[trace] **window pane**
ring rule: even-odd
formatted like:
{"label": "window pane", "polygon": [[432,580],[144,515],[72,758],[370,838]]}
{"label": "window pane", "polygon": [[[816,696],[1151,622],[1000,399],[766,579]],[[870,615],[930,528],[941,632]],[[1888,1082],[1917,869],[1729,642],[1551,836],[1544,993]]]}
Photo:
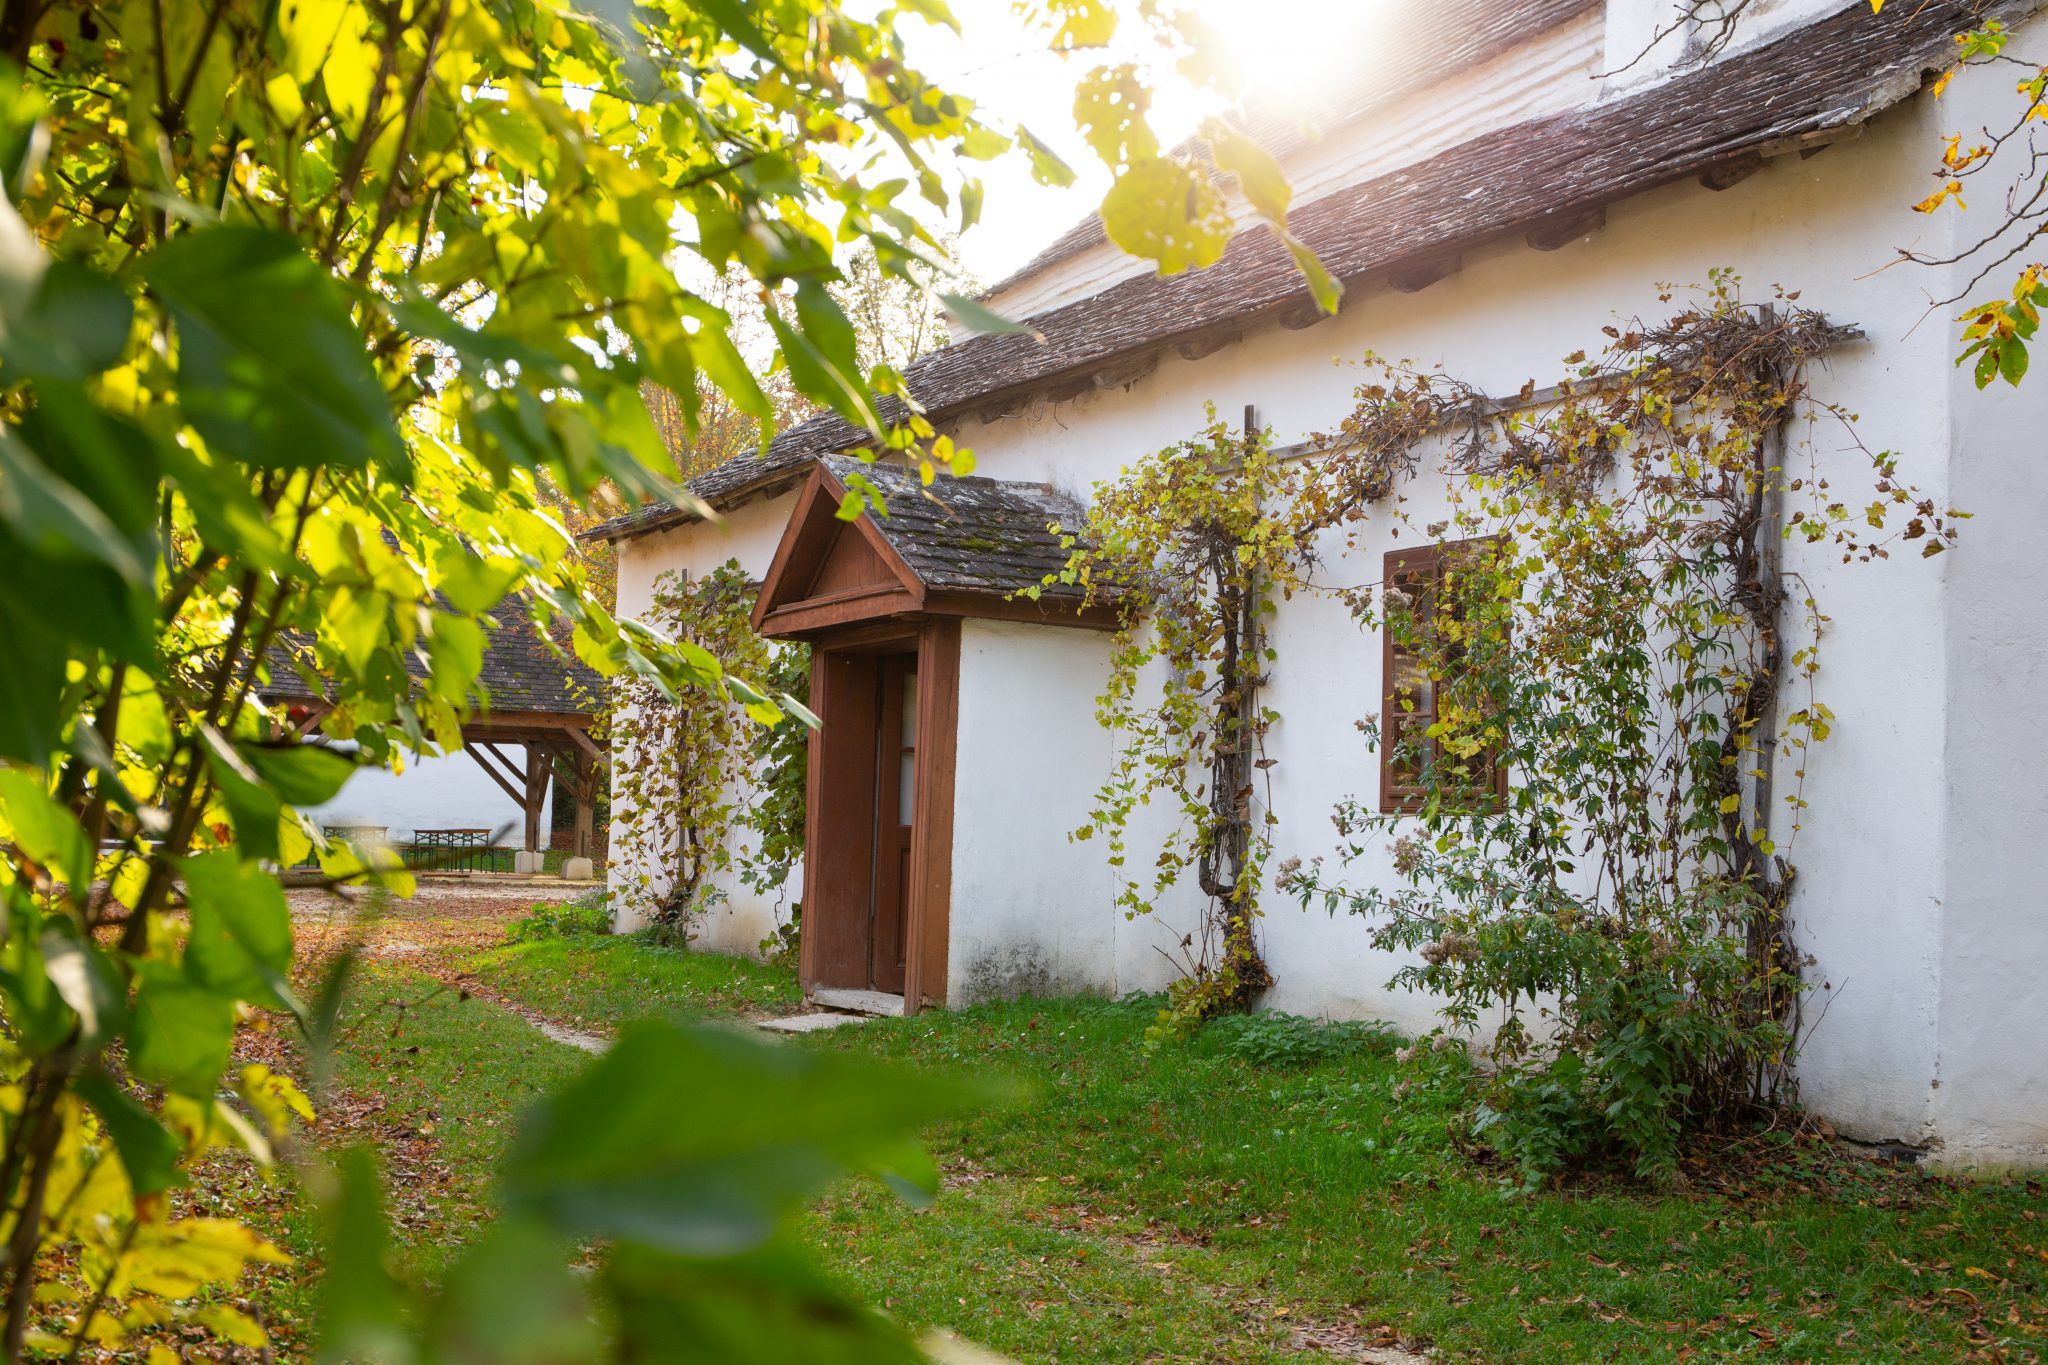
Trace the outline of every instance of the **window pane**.
{"label": "window pane", "polygon": [[1434,711],[1436,701],[1436,684],[1421,661],[1406,651],[1397,649],[1394,655],[1394,670],[1391,687],[1396,715],[1409,710]]}
{"label": "window pane", "polygon": [[1433,713],[1393,713],[1387,717],[1384,737],[1388,761],[1387,772],[1391,785],[1400,788],[1417,788],[1423,783],[1423,770],[1429,758],[1428,728],[1434,723]]}

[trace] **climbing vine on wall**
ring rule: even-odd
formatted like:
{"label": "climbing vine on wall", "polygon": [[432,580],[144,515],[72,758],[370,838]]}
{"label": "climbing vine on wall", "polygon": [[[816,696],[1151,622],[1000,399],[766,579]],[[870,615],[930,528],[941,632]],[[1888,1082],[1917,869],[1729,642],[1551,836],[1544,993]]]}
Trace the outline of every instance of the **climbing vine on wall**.
{"label": "climbing vine on wall", "polygon": [[[1104,837],[1123,879],[1119,899],[1131,915],[1157,909],[1192,868],[1208,905],[1162,1023],[1181,1027],[1248,1002],[1271,979],[1257,948],[1258,895],[1275,837],[1265,740],[1280,718],[1261,695],[1280,661],[1265,627],[1282,599],[1309,592],[1345,602],[1366,632],[1389,637],[1406,670],[1389,733],[1375,716],[1357,726],[1399,780],[1399,798],[1340,804],[1338,866],[1283,860],[1274,884],[1305,902],[1364,915],[1376,946],[1416,955],[1395,980],[1439,996],[1446,1022],[1437,1069],[1475,1087],[1474,1126],[1533,1180],[1577,1161],[1618,1155],[1644,1176],[1669,1176],[1684,1132],[1732,1121],[1783,1100],[1799,1032],[1800,958],[1785,917],[1808,746],[1826,738],[1833,716],[1815,691],[1823,613],[1784,548],[1869,562],[1907,544],[1934,555],[1955,537],[1954,519],[1899,478],[1895,456],[1862,450],[1850,419],[1807,390],[1808,362],[1848,334],[1785,295],[1760,308],[1742,303],[1735,278],[1720,273],[1655,326],[1611,327],[1603,354],[1568,356],[1566,382],[1497,399],[1444,372],[1375,361],[1342,427],[1289,453],[1218,423],[1101,487],[1065,572],[1124,608],[1099,720],[1119,735],[1118,758],[1077,838]],[[1380,541],[1426,550],[1427,576],[1390,584],[1356,552],[1369,526]],[[1139,842],[1137,811],[1167,798],[1175,816],[1157,848]],[[1485,1073],[1441,1062],[1494,1024]],[[1811,427],[1833,425],[1831,470],[1814,468]],[[1388,871],[1363,885],[1346,880],[1371,851]],[[1862,467],[1866,490],[1839,488]]]}
{"label": "climbing vine on wall", "polygon": [[[787,724],[756,730],[753,746],[754,781],[748,793],[744,821],[756,838],[739,862],[740,880],[758,892],[778,894],[780,908],[772,931],[759,946],[769,959],[794,961],[799,945],[802,905],[788,897],[789,878],[804,854],[807,801],[809,731],[801,725]],[[793,643],[772,647],[768,671],[762,680],[765,690],[808,704],[811,651],[807,645]]]}
{"label": "climbing vine on wall", "polygon": [[[1098,718],[1120,741],[1114,765],[1076,839],[1103,838],[1119,878],[1118,904],[1129,917],[1152,912],[1192,873],[1204,905],[1197,928],[1185,934],[1172,955],[1180,971],[1161,1021],[1162,1031],[1178,1031],[1252,1002],[1272,982],[1258,940],[1259,897],[1276,822],[1266,795],[1265,736],[1278,717],[1261,699],[1267,673],[1275,658],[1266,629],[1279,601],[1309,587],[1317,534],[1355,525],[1408,461],[1405,443],[1388,439],[1335,451],[1314,465],[1282,458],[1249,419],[1241,432],[1218,420],[1212,407],[1203,432],[1139,461],[1117,480],[1099,487],[1085,523],[1067,537],[1070,559],[1061,577],[1120,607],[1109,685],[1098,700]],[[1157,802],[1171,825],[1143,875],[1132,871],[1133,819]],[[1378,421],[1391,430],[1404,419],[1390,408]]]}
{"label": "climbing vine on wall", "polygon": [[[802,726],[786,721],[785,711],[801,711],[801,697],[781,691],[781,705],[744,697],[726,688],[672,692],[655,679],[631,675],[616,685],[611,722],[618,762],[614,776],[613,803],[632,814],[641,847],[657,850],[658,862],[630,867],[630,896],[648,908],[649,929],[657,938],[680,946],[689,939],[695,920],[725,896],[715,877],[736,867],[765,886],[778,858],[787,876],[787,813],[773,785],[765,802],[754,792],[757,763],[769,756],[771,772],[797,762],[797,801],[801,804],[801,740]],[[672,571],[659,576],[645,620],[692,649],[722,661],[729,673],[774,684],[787,673],[802,676],[807,660],[792,665],[789,655],[807,650],[772,643],[753,633],[749,617],[756,589],[738,563],[730,561],[693,580]],[[733,834],[740,826],[755,830],[762,853],[736,859]]]}
{"label": "climbing vine on wall", "polygon": [[[1789,299],[1744,307],[1732,278],[1718,275],[1711,290],[1658,326],[1613,328],[1604,355],[1571,357],[1572,378],[1551,396],[1528,390],[1509,404],[1435,404],[1444,501],[1388,509],[1396,526],[1448,547],[1427,579],[1391,583],[1354,601],[1366,628],[1385,631],[1414,667],[1414,683],[1390,696],[1388,719],[1361,727],[1414,788],[1403,809],[1350,800],[1335,812],[1345,864],[1374,854],[1391,862],[1391,885],[1350,885],[1316,862],[1283,864],[1280,879],[1305,900],[1367,916],[1376,945],[1418,955],[1395,979],[1440,997],[1449,1037],[1484,1042],[1492,1065],[1483,1073],[1451,1069],[1475,1090],[1474,1129],[1535,1182],[1577,1162],[1615,1157],[1650,1179],[1674,1176],[1684,1134],[1739,1122],[1785,1099],[1799,1032],[1802,960],[1785,917],[1809,746],[1827,737],[1832,714],[1815,693],[1822,611],[1783,553],[1789,541],[1866,562],[1910,541],[1935,554],[1954,538],[1953,518],[1899,479],[1894,455],[1862,452],[1844,415],[1815,400],[1804,380],[1809,360],[1844,334]],[[1408,411],[1442,380],[1393,367],[1360,391],[1361,415],[1390,404]],[[1795,425],[1835,423],[1848,461],[1823,475]],[[1868,496],[1834,486],[1861,460],[1869,472]]]}

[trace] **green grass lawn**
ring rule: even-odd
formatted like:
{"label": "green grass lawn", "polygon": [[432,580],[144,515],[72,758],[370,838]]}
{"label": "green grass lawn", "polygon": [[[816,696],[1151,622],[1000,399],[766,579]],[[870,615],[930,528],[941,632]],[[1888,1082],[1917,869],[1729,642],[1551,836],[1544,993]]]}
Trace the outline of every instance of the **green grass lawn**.
{"label": "green grass lawn", "polygon": [[[332,1091],[317,1100],[322,1125],[310,1135],[317,1145],[367,1142],[377,1150],[395,1244],[408,1277],[432,1282],[488,1215],[490,1182],[525,1104],[570,1076],[589,1057],[577,1049],[548,1039],[514,1011],[460,993],[407,969],[374,959],[362,962],[340,1021]],[[185,1195],[188,1211],[244,1218],[296,1260],[292,1267],[255,1267],[245,1291],[285,1359],[310,1359],[321,1233],[313,1202],[287,1166],[261,1174],[244,1157],[223,1153],[203,1163]]]}
{"label": "green grass lawn", "polygon": [[724,955],[663,948],[636,936],[575,936],[475,949],[457,956],[456,964],[493,990],[565,1024],[609,1030],[630,1019],[651,1015],[685,1019],[708,1017],[765,1017],[793,1012],[802,1002],[793,969]]}
{"label": "green grass lawn", "polygon": [[[1355,1034],[1322,1061],[1275,1061],[1225,1030],[1150,1052],[1141,1043],[1151,1003],[1032,1001],[868,1023],[790,1042],[1016,1082],[1013,1101],[927,1135],[948,1179],[936,1205],[916,1211],[872,1183],[845,1187],[808,1216],[804,1232],[829,1270],[910,1325],[947,1327],[1022,1361],[1251,1361],[1361,1359],[1357,1347],[1407,1338],[1446,1360],[2039,1359],[2048,1335],[2048,1201],[2027,1181],[1953,1181],[1786,1142],[1735,1185],[1703,1168],[1688,1190],[1662,1195],[1606,1184],[1516,1198],[1450,1146],[1444,1108],[1407,1092],[1385,1041]],[[337,1076],[350,1107],[345,1127],[381,1147],[402,1252],[429,1279],[488,1214],[489,1181],[523,1105],[587,1060],[502,1005],[450,991],[401,961],[373,960],[346,1017]],[[457,960],[488,992],[561,1022],[607,1028],[648,1011],[684,1017],[757,1017],[797,1003],[790,971],[626,939],[583,938],[470,950]],[[308,1275],[269,1275],[259,1294],[289,1356],[303,1353],[288,1327],[309,1317]],[[272,1197],[265,1229],[312,1266],[316,1243],[303,1199]]]}
{"label": "green grass lawn", "polygon": [[[1450,1147],[1445,1110],[1403,1089],[1384,1045],[1305,1065],[1252,1062],[1214,1035],[1149,1053],[1141,1044],[1153,1005],[1034,1001],[838,1029],[800,1043],[1020,1081],[1022,1099],[929,1135],[950,1182],[935,1208],[915,1212],[876,1187],[850,1187],[814,1215],[809,1231],[828,1263],[875,1301],[916,1325],[946,1326],[1025,1361],[1315,1359],[1310,1342],[1371,1341],[1376,1328],[1428,1342],[1443,1359],[2037,1359],[2048,1339],[2048,1205],[2037,1183],[1951,1180],[1869,1162],[1817,1144],[1760,1144],[1738,1182],[1703,1167],[1689,1189],[1667,1195],[1607,1184],[1517,1198]],[[476,968],[492,988],[543,1012],[614,1023],[643,1006],[689,1010],[716,1001],[790,1000],[794,986],[763,967],[615,941],[565,941],[496,954]]]}

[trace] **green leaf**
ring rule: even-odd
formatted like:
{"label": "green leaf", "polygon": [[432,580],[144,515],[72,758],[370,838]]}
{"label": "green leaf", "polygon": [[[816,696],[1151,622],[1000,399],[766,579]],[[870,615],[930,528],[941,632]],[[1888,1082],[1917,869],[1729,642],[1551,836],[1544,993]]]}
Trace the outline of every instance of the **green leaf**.
{"label": "green leaf", "polygon": [[819,1273],[791,1241],[782,1239],[747,1255],[710,1260],[676,1257],[632,1245],[615,1251],[601,1273],[601,1284],[613,1306],[625,1360],[715,1360],[722,1365],[784,1365],[785,1361],[821,1365],[915,1365],[926,1360],[897,1323],[855,1301],[833,1280]]}
{"label": "green leaf", "polygon": [[1119,178],[1103,201],[1101,215],[1108,237],[1126,252],[1155,262],[1161,275],[1173,275],[1191,268],[1204,268],[1221,258],[1231,235],[1231,223],[1221,194],[1201,170],[1165,157],[1134,165]]}
{"label": "green leaf", "polygon": [[55,559],[97,561],[110,566],[126,583],[141,584],[147,580],[147,570],[133,545],[120,533],[103,510],[80,490],[48,469],[18,438],[12,427],[0,427],[0,519],[23,543],[39,553]]}
{"label": "green leaf", "polygon": [[68,920],[52,918],[38,937],[44,972],[58,995],[78,1019],[80,1047],[92,1048],[117,1035],[126,1016],[125,992],[118,974],[100,949],[81,940],[77,927]]}
{"label": "green leaf", "polygon": [[735,0],[692,0],[695,7],[715,22],[718,27],[750,51],[774,64],[781,64],[771,42],[763,31],[750,16],[748,7]]}
{"label": "green leaf", "polygon": [[1281,234],[1297,267],[1304,275],[1312,296],[1319,309],[1326,314],[1335,314],[1338,310],[1344,290],[1343,283],[1332,276],[1315,253],[1291,234]]}
{"label": "green leaf", "polygon": [[432,632],[431,673],[432,690],[435,694],[459,706],[469,697],[480,675],[486,648],[484,629],[470,617],[442,615],[435,617]]}
{"label": "green leaf", "polygon": [[26,379],[76,380],[101,372],[117,362],[127,347],[134,314],[133,302],[117,284],[94,271],[75,263],[58,261],[45,270],[33,301],[24,312],[6,318],[0,337],[0,382],[14,383]]}
{"label": "green leaf", "polygon": [[196,1099],[210,1099],[229,1060],[234,1026],[234,1000],[198,983],[168,964],[145,960],[135,966],[139,984],[135,992],[133,1016],[129,1031],[130,1062],[137,1077]]}
{"label": "green leaf", "polygon": [[181,869],[192,924],[184,962],[191,979],[211,991],[256,1004],[302,1012],[287,980],[293,940],[289,909],[277,880],[254,864],[244,863],[234,851],[221,849],[184,860]]}
{"label": "green leaf", "polygon": [[1119,14],[1110,0],[1044,0],[1045,22],[1053,26],[1051,45],[1055,50],[1101,47],[1109,43],[1117,33]]}
{"label": "green leaf", "polygon": [[81,1075],[75,1083],[79,1095],[92,1107],[113,1142],[136,1196],[149,1196],[185,1182],[178,1165],[182,1153],[179,1141],[118,1083],[103,1071],[92,1070]]}
{"label": "green leaf", "polygon": [[65,1041],[74,1027],[75,1018],[45,973],[39,930],[44,920],[19,887],[0,888],[7,901],[8,932],[0,945],[0,990],[4,990],[8,1026],[31,1054],[47,1054]]}
{"label": "green leaf", "polygon": [[188,418],[212,447],[232,456],[273,468],[379,465],[402,470],[406,459],[383,388],[334,282],[288,235],[252,227],[229,226],[190,231],[173,238],[146,261],[142,274],[150,289],[168,304],[176,321],[179,394]]}
{"label": "green leaf", "polygon": [[967,331],[978,334],[1016,334],[1027,335],[1042,342],[1042,334],[1026,324],[1006,318],[976,300],[964,295],[941,292],[938,297],[948,313]]}
{"label": "green leaf", "polygon": [[327,746],[307,743],[293,743],[284,745],[245,744],[238,749],[248,763],[283,803],[297,807],[319,805],[334,798],[356,770],[357,764],[350,756]]}
{"label": "green leaf", "polygon": [[75,891],[81,893],[90,885],[94,855],[86,836],[71,813],[51,796],[40,774],[19,768],[0,769],[0,820],[4,820],[6,836],[32,860],[46,867]]}
{"label": "green leaf", "polygon": [[1013,144],[1012,139],[981,123],[975,121],[962,133],[961,154],[971,159],[985,161],[994,159],[1010,149]]}
{"label": "green leaf", "polygon": [[0,669],[0,756],[40,765],[48,762],[61,730],[69,637],[35,611],[33,601],[11,592],[0,594],[0,639],[6,639],[11,654],[6,667]]}
{"label": "green leaf", "polygon": [[701,301],[691,300],[684,305],[685,316],[694,318],[700,325],[690,334],[688,346],[690,356],[697,368],[742,411],[760,420],[767,431],[771,431],[776,414],[775,404],[762,387],[752,368],[733,340],[731,319],[724,311]]}
{"label": "green leaf", "polygon": [[283,809],[277,795],[268,788],[257,771],[216,728],[202,724],[200,731],[210,770],[228,808],[240,849],[250,858],[273,859],[279,855],[278,828]]}
{"label": "green leaf", "polygon": [[1041,185],[1058,188],[1067,188],[1075,182],[1075,172],[1046,144],[1027,129],[1019,127],[1017,137],[1029,155],[1033,177]]}
{"label": "green leaf", "polygon": [[1277,226],[1284,226],[1291,203],[1291,188],[1281,167],[1256,141],[1222,119],[1210,119],[1203,124],[1202,132],[1209,145],[1217,168],[1234,176],[1241,190],[1256,212]]}
{"label": "green leaf", "polygon": [[764,1246],[778,1224],[837,1176],[853,1171],[892,1174],[929,1189],[930,1177],[911,1140],[921,1123],[964,1109],[968,1092],[927,1075],[884,1071],[808,1050],[771,1045],[722,1031],[649,1021],[628,1028],[601,1058],[536,1110],[504,1169],[503,1196],[506,1208],[543,1219],[560,1233],[628,1241],[677,1254],[726,1256]]}
{"label": "green leaf", "polygon": [[961,32],[960,24],[944,0],[900,0],[903,6],[935,24],[943,26],[957,34]]}
{"label": "green leaf", "polygon": [[433,1360],[494,1365],[564,1365],[610,1358],[584,1288],[586,1280],[571,1269],[575,1247],[521,1219],[500,1219],[470,1245],[449,1273],[433,1304],[426,1334]]}
{"label": "green leaf", "polygon": [[778,315],[771,314],[768,319],[790,372],[799,389],[829,406],[850,422],[876,436],[881,434],[880,422],[869,401],[864,387],[855,376],[858,368],[848,369],[836,364],[822,352],[806,333],[794,328]]}
{"label": "green leaf", "polygon": [[1074,121],[1091,147],[1111,170],[1158,157],[1159,145],[1147,119],[1152,97],[1135,64],[1099,67],[1087,74],[1076,86],[1073,108]]}
{"label": "green leaf", "polygon": [[404,1331],[405,1300],[386,1263],[391,1253],[391,1239],[374,1157],[368,1147],[354,1146],[339,1154],[332,1195],[323,1201],[324,1255],[319,1296],[322,1337],[319,1359],[323,1362],[396,1362],[410,1360],[413,1353]]}
{"label": "green leaf", "polygon": [[2009,340],[1998,350],[1998,362],[1999,374],[2010,385],[2017,387],[2027,371],[2029,362],[2029,352],[2025,343],[2018,340]]}

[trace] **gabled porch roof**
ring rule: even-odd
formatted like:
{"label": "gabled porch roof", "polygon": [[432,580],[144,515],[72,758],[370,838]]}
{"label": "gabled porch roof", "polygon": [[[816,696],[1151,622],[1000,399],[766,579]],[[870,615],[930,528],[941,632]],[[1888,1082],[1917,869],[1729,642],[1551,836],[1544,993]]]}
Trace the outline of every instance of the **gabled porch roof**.
{"label": "gabled porch roof", "polygon": [[[1116,609],[1107,602],[1090,603],[1079,585],[1044,582],[1064,568],[1069,553],[1056,527],[1077,528],[1085,516],[1079,504],[1045,485],[971,477],[942,477],[927,489],[913,470],[840,456],[821,458],[797,500],[752,614],[756,631],[772,637],[802,638],[836,627],[887,618],[947,616],[1015,620],[1103,629],[1116,626]],[[837,513],[858,478],[865,478],[883,498],[885,516],[867,506],[849,522]]]}

